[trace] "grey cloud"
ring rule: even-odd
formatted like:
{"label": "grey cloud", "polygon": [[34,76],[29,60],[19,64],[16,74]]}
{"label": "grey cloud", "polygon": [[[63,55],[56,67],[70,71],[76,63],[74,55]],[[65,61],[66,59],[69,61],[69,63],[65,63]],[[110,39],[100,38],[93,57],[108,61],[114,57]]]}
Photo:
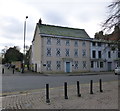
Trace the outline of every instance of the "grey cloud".
{"label": "grey cloud", "polygon": [[65,24],[67,22],[63,15],[61,13],[53,11],[49,11],[49,12],[44,13],[45,18],[50,22],[56,24]]}
{"label": "grey cloud", "polygon": [[23,23],[22,23],[18,20],[12,17],[3,17],[2,21],[3,20],[4,23],[5,21],[5,25],[3,26],[3,30],[7,31],[5,32],[8,33],[16,33],[20,34],[21,32],[22,29],[23,31]]}
{"label": "grey cloud", "polygon": [[0,43],[0,46],[14,46],[14,44],[12,43],[7,42],[9,43]]}
{"label": "grey cloud", "polygon": [[[15,18],[11,17],[7,18],[8,17],[3,17],[3,19],[2,17],[0,21],[2,21],[6,24],[3,24],[3,26],[0,30],[2,31],[1,37],[3,37],[9,39],[15,39],[13,40],[18,39],[23,39],[24,27],[24,21],[22,22]],[[28,23],[30,24],[27,24],[26,32],[28,33],[28,36],[30,32],[30,35],[33,30],[33,26],[35,25],[31,24],[31,22]]]}

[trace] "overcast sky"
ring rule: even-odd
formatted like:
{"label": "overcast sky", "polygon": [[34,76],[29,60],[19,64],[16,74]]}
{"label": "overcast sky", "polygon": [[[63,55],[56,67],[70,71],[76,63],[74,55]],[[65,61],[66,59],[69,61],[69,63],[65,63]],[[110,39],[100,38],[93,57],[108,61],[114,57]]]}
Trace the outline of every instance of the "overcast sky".
{"label": "overcast sky", "polygon": [[111,0],[0,0],[0,51],[6,46],[10,47],[11,46],[20,46],[22,52],[23,48],[23,32],[25,17],[28,16],[27,22],[26,39],[26,45],[31,45],[31,41],[32,41],[36,24],[40,18],[42,19],[42,23],[45,24],[55,25],[71,27],[76,28],[85,29],[88,34],[91,38],[93,38],[95,33],[101,30],[101,25],[100,25],[106,18],[108,14],[107,12],[108,12],[107,6],[113,1]]}

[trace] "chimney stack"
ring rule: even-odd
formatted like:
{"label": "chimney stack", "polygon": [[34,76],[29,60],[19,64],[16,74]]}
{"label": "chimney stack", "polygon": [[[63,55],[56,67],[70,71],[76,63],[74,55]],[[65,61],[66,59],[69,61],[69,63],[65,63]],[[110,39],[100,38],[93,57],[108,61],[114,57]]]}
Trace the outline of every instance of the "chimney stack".
{"label": "chimney stack", "polygon": [[41,26],[42,22],[41,17],[39,20],[39,23]]}

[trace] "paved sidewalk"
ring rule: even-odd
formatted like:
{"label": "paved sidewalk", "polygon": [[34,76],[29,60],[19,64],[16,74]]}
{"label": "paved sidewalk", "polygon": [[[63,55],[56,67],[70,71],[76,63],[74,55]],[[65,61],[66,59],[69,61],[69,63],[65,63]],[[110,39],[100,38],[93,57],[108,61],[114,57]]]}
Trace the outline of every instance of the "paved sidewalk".
{"label": "paved sidewalk", "polygon": [[42,76],[78,76],[93,75],[102,75],[111,74],[115,74],[113,73],[115,72],[111,71],[106,72],[108,71],[104,72],[106,71],[102,72],[81,72],[73,73],[75,72],[69,73],[56,73],[58,74],[54,73],[50,73],[52,74],[46,73],[38,73],[30,71],[25,71],[25,73],[17,72],[19,71],[14,70],[14,75],[13,73],[13,69],[12,68],[8,69],[7,67],[3,66],[1,67],[4,68],[4,74],[1,75],[5,76],[3,75],[8,76],[39,76],[37,75]]}
{"label": "paved sidewalk", "polygon": [[50,104],[46,103],[45,96],[45,89],[40,89],[39,91],[23,93],[23,94],[1,97],[2,101],[2,108],[5,109],[118,109],[118,81],[115,81],[111,82],[107,82],[103,83],[103,93],[100,93],[98,83],[94,83],[94,91],[93,89],[94,94],[90,94],[89,91],[89,84],[82,84],[80,85],[81,89],[81,97],[77,97],[76,94],[77,93],[76,89],[76,85],[74,85],[68,86],[68,100],[64,99],[64,96],[63,91],[64,93],[63,87],[51,88],[50,89]]}

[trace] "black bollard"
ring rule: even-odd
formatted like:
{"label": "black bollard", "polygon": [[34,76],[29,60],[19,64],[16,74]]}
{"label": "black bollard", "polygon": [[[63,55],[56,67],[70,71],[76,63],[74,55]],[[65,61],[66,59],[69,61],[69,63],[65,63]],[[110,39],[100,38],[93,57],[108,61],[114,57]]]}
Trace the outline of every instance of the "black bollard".
{"label": "black bollard", "polygon": [[81,97],[80,90],[79,81],[77,81],[77,96],[80,97]]}
{"label": "black bollard", "polygon": [[4,68],[2,68],[2,74],[4,74]]}
{"label": "black bollard", "polygon": [[99,80],[100,92],[103,92],[102,87],[102,80],[101,79]]}
{"label": "black bollard", "polygon": [[46,84],[46,103],[50,103],[49,94],[49,84]]}
{"label": "black bollard", "polygon": [[13,69],[13,75],[14,73],[14,67]]}
{"label": "black bollard", "polygon": [[64,82],[64,89],[65,99],[68,99],[67,92],[67,82]]}
{"label": "black bollard", "polygon": [[90,94],[93,94],[93,80],[91,80],[90,83]]}

